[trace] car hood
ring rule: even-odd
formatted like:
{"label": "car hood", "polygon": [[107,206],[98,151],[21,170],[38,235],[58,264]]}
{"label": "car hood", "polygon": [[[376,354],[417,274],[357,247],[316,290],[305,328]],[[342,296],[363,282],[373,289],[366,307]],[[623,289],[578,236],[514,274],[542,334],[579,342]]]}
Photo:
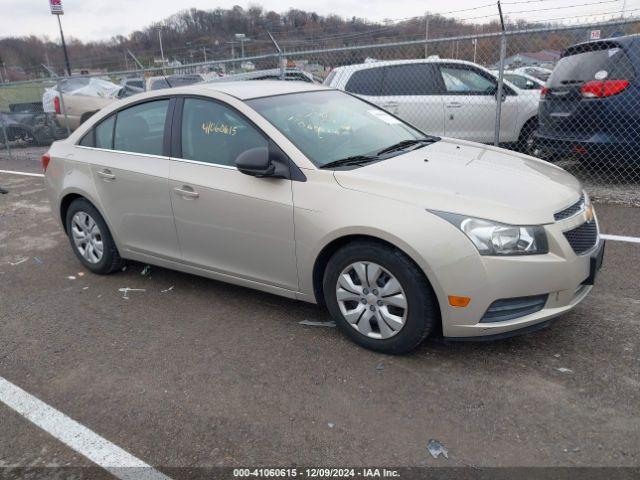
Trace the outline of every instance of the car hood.
{"label": "car hood", "polygon": [[442,140],[399,156],[351,170],[335,170],[334,175],[336,180],[342,187],[417,205],[426,209],[457,213],[512,224],[541,224],[554,222],[553,214],[577,201],[581,193],[581,186],[578,180],[561,168],[531,157],[506,150],[465,141],[449,139]]}

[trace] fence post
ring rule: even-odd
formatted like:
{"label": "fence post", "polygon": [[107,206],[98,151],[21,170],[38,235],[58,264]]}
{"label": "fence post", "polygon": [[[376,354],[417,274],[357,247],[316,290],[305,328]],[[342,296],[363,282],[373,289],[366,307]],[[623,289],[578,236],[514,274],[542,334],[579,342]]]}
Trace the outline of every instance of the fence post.
{"label": "fence post", "polygon": [[496,94],[496,116],[495,123],[494,146],[499,146],[501,125],[501,110],[503,99],[503,80],[504,62],[506,54],[506,35],[500,2],[500,1],[497,2],[502,28],[502,32],[500,42],[500,56],[499,67],[498,82]]}
{"label": "fence post", "polygon": [[66,127],[67,132],[67,136],[69,136],[71,132],[70,129],[69,122],[65,105],[64,101],[63,88],[64,84],[66,81],[66,79],[62,79],[60,82],[59,87],[60,88],[59,95],[61,107],[64,116]]}
{"label": "fence post", "polygon": [[10,160],[12,160],[12,158],[11,149],[10,149],[8,136],[5,129],[4,123],[0,122],[0,126],[2,130],[4,141],[8,155]]}
{"label": "fence post", "polygon": [[496,117],[495,124],[494,145],[498,146],[500,141],[501,119],[501,110],[503,99],[503,79],[504,63],[506,52],[506,36],[503,31],[500,43],[500,56],[498,80],[496,95]]}

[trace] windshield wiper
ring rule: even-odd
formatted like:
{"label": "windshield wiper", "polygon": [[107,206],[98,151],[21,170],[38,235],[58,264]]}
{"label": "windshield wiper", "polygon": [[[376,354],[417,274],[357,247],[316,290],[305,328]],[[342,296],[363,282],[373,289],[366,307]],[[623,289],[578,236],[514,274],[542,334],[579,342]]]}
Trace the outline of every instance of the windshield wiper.
{"label": "windshield wiper", "polygon": [[377,156],[363,155],[358,155],[335,160],[321,166],[318,168],[331,168],[343,166],[356,165],[361,166],[367,163],[378,160],[380,158]]}
{"label": "windshield wiper", "polygon": [[426,138],[406,140],[397,143],[383,149],[377,152],[377,156],[399,150],[402,150],[415,145],[420,145],[420,147],[438,141],[435,137],[433,138]]}

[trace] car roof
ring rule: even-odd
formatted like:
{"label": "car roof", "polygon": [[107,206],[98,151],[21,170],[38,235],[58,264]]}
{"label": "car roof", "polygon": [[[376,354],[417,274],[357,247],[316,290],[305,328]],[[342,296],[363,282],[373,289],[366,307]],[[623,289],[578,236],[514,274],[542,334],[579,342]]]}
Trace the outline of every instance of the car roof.
{"label": "car roof", "polygon": [[623,47],[627,47],[634,43],[638,39],[640,38],[640,34],[633,34],[631,35],[627,35],[616,37],[608,37],[597,40],[590,41],[578,43],[571,46],[566,49],[563,53],[564,54],[569,51],[578,50],[585,47],[586,45],[604,43],[604,44],[611,43],[617,44]]}
{"label": "car roof", "polygon": [[[209,83],[205,82],[183,87],[179,87],[179,93],[195,93],[219,92],[232,96],[241,100],[245,100],[262,97],[321,90],[330,90],[329,88],[308,82],[296,81],[266,80],[242,80],[240,81],[220,82],[218,81]],[[178,93],[178,88],[172,90]]]}
{"label": "car roof", "polygon": [[347,69],[350,70],[356,70],[381,67],[399,65],[429,63],[445,63],[450,64],[454,63],[457,64],[470,65],[483,68],[482,66],[472,62],[462,60],[431,57],[424,59],[410,59],[390,60],[374,61],[363,63],[347,65],[336,67],[334,70],[338,71]]}

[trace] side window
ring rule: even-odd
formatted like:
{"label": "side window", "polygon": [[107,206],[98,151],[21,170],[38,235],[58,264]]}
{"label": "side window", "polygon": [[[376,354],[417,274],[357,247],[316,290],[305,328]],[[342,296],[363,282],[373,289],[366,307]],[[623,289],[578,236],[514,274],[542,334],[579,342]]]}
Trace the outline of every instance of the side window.
{"label": "side window", "polygon": [[336,75],[337,71],[335,69],[333,70],[332,70],[323,82],[323,86],[324,85],[330,86],[333,79]]}
{"label": "side window", "polygon": [[411,64],[386,67],[383,81],[382,94],[392,96],[427,95],[435,95],[440,93],[440,85],[439,80],[431,65],[422,63],[424,64]]}
{"label": "side window", "polygon": [[511,82],[512,83],[517,87],[523,89],[527,89],[527,82],[526,78],[518,75],[514,75],[505,74],[504,79]]}
{"label": "side window", "polygon": [[88,147],[94,147],[94,130],[93,128],[87,132],[78,143],[78,145]]}
{"label": "side window", "polygon": [[234,166],[236,157],[245,150],[260,147],[268,147],[268,141],[257,129],[239,114],[219,103],[207,100],[191,98],[185,98],[183,107],[181,140],[182,146],[181,158],[216,164],[230,166]]}
{"label": "side window", "polygon": [[162,155],[165,123],[169,99],[143,103],[118,112],[114,138],[114,149],[123,151],[156,155]]}
{"label": "side window", "polygon": [[345,89],[348,92],[364,95],[377,96],[381,95],[382,81],[384,68],[382,67],[359,70],[354,72],[346,84]]}
{"label": "side window", "polygon": [[470,67],[460,66],[441,66],[440,70],[445,86],[447,93],[452,94],[465,94],[490,95],[494,93],[496,82],[484,76]]}
{"label": "side window", "polygon": [[113,115],[108,118],[100,123],[95,127],[95,147],[98,148],[109,149],[113,149],[113,131],[114,127],[115,115]]}

